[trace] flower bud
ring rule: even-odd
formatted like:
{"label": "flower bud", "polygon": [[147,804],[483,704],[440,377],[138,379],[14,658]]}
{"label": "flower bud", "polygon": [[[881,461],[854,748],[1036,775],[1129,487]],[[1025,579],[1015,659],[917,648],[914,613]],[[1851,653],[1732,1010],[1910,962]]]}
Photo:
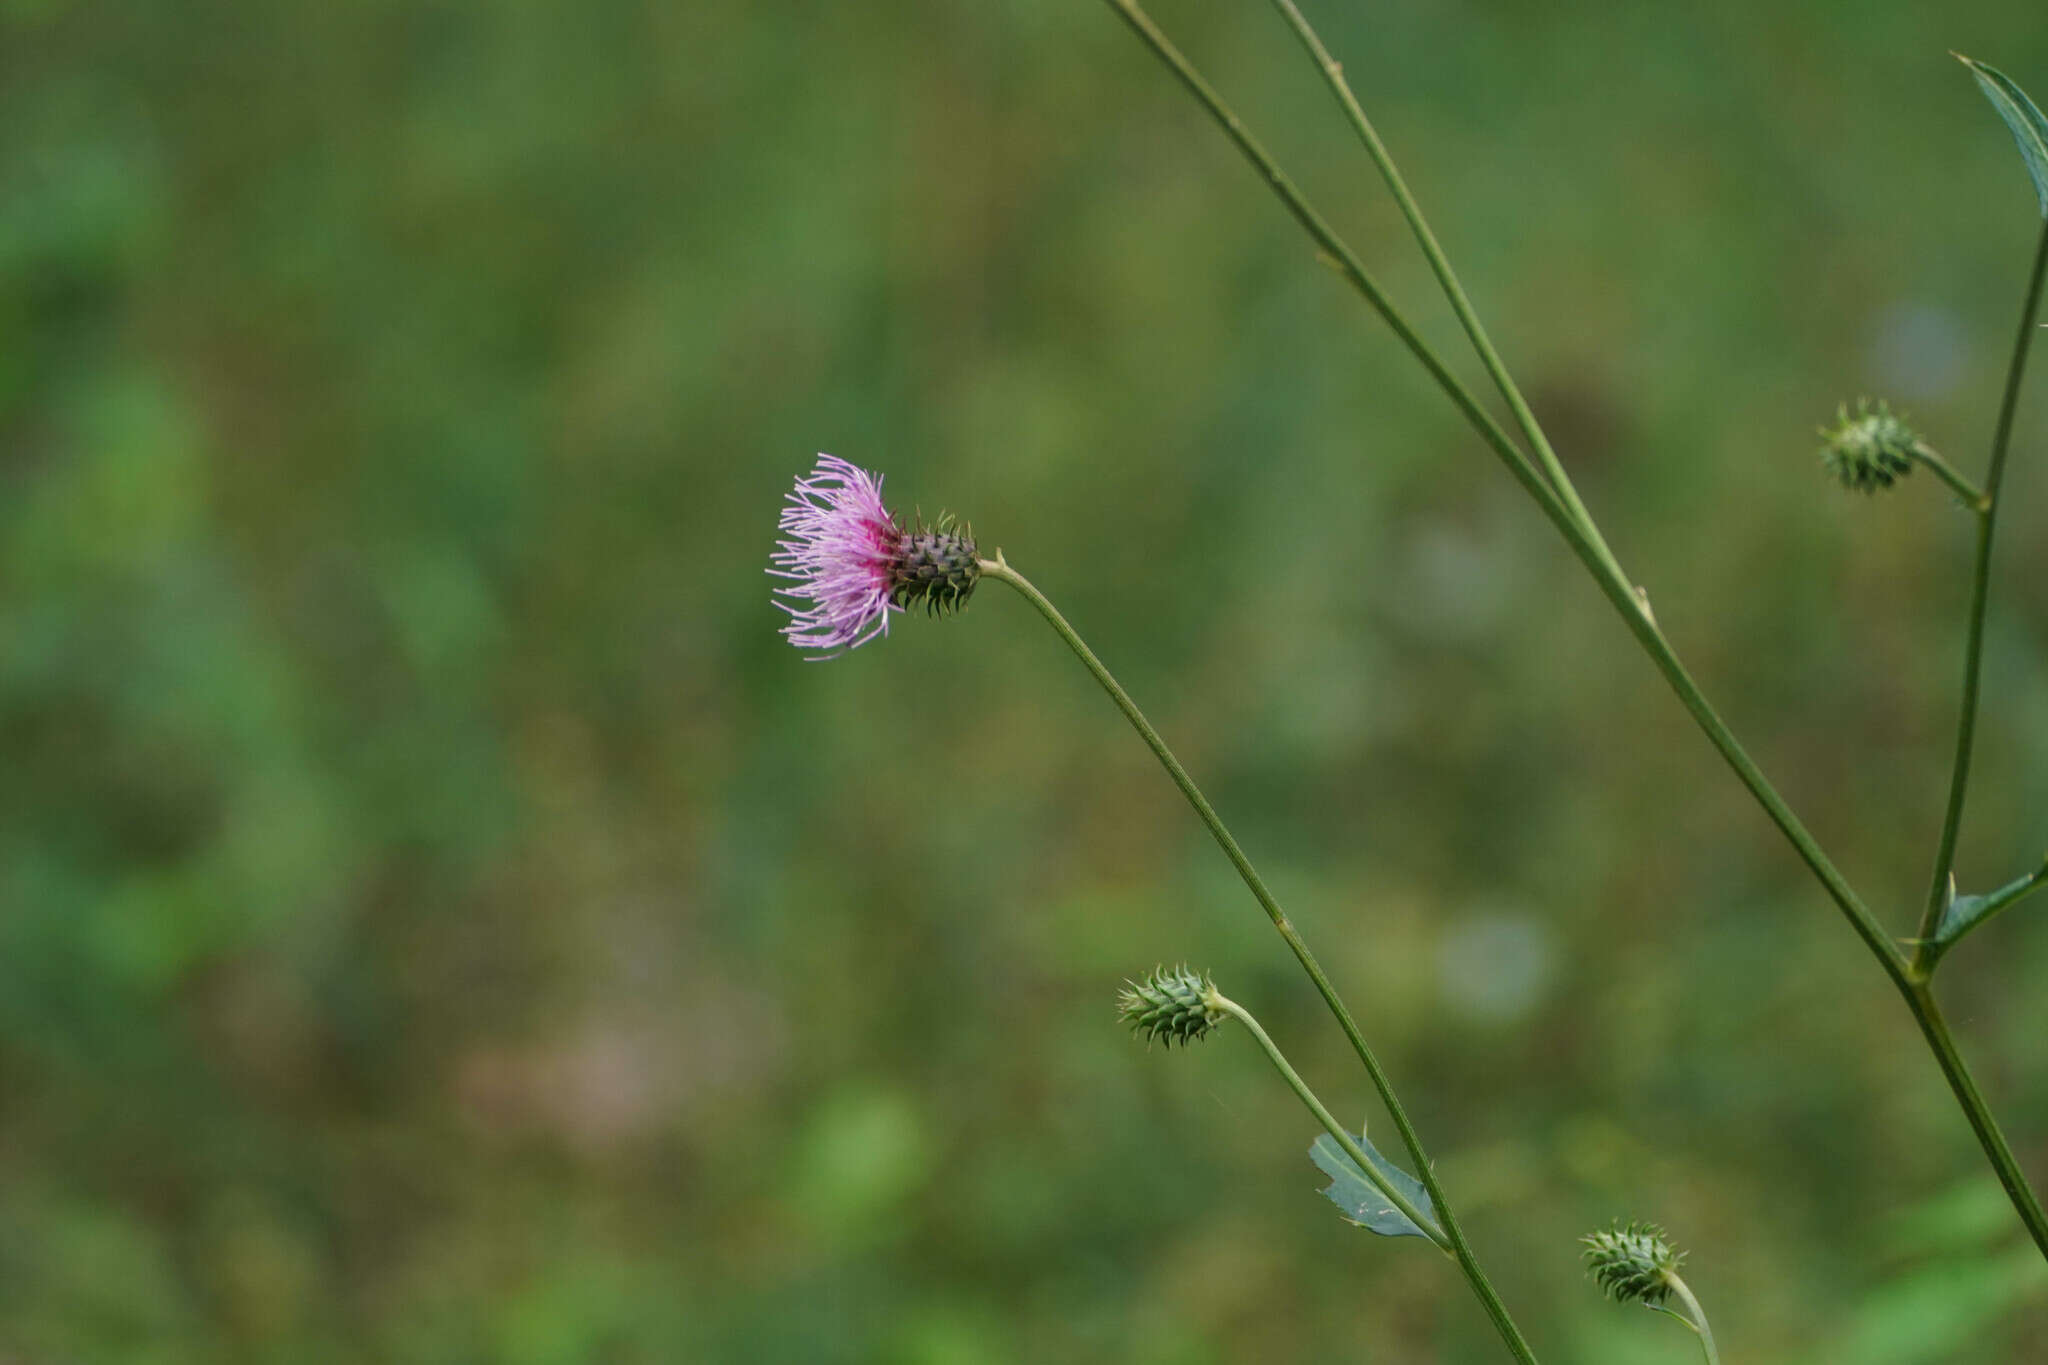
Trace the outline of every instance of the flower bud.
{"label": "flower bud", "polygon": [[771,558],[770,574],[792,581],[792,586],[775,589],[775,604],[791,616],[782,633],[799,649],[822,651],[814,657],[830,657],[888,631],[890,613],[921,602],[934,615],[962,607],[981,575],[975,545],[968,531],[944,516],[936,526],[906,529],[882,501],[882,477],[833,456],[821,454],[811,474],[797,480],[778,523],[784,534]]}
{"label": "flower bud", "polygon": [[1162,1039],[1169,1048],[1177,1041],[1185,1045],[1205,1037],[1227,1014],[1217,1002],[1221,999],[1208,977],[1184,967],[1157,970],[1143,981],[1128,981],[1118,1000],[1120,1017],[1149,1041]]}
{"label": "flower bud", "polygon": [[1854,417],[1849,414],[1846,403],[1839,406],[1835,425],[1819,429],[1825,443],[1820,452],[1823,464],[1847,489],[1866,493],[1888,488],[1911,471],[1916,456],[1923,447],[1919,435],[1881,399],[1873,409],[1867,399],[1860,399]]}
{"label": "flower bud", "polygon": [[1672,1247],[1661,1228],[1654,1224],[1632,1221],[1625,1225],[1616,1222],[1607,1230],[1582,1237],[1588,1271],[1605,1292],[1619,1303],[1639,1301],[1652,1306],[1661,1304],[1671,1292],[1671,1279],[1686,1256]]}

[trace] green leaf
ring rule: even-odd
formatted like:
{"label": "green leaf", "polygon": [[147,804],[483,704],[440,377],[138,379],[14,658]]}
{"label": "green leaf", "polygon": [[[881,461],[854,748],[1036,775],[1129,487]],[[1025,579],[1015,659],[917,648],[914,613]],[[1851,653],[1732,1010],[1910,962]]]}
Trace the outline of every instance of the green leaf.
{"label": "green leaf", "polygon": [[1938,920],[1932,943],[1937,955],[1944,952],[1963,936],[1982,923],[2048,882],[2048,862],[2041,867],[1987,894],[1959,896],[1955,894],[1951,876],[1948,900]]}
{"label": "green leaf", "polygon": [[2048,118],[2012,80],[1997,69],[1955,53],[1969,68],[1987,97],[2011,131],[2035,188],[2042,215],[2048,219]]}
{"label": "green leaf", "polygon": [[1330,1135],[1319,1135],[1309,1150],[1312,1161],[1333,1179],[1323,1192],[1350,1221],[1381,1235],[1430,1237],[1436,1230],[1433,1205],[1420,1182],[1387,1159],[1361,1134],[1358,1143],[1378,1174],[1433,1223],[1428,1233],[1395,1207]]}
{"label": "green leaf", "polygon": [[1961,895],[1949,900],[1940,917],[1934,938],[1936,943],[1945,946],[1960,936],[1984,915],[1989,898],[1979,895]]}

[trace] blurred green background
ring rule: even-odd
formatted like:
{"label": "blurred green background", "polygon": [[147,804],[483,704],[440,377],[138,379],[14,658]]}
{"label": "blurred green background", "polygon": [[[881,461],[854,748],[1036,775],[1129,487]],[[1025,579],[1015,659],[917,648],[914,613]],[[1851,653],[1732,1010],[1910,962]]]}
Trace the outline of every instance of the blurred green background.
{"label": "blurred green background", "polygon": [[[1185,958],[1255,1010],[1338,1112],[1392,1141],[1339,1037],[1208,837],[1075,662],[1012,593],[815,667],[779,640],[764,570],[788,484],[823,449],[885,472],[896,505],[962,514],[1062,605],[1177,745],[1342,985],[1400,1085],[1483,1256],[1548,1362],[1693,1361],[1681,1329],[1597,1298],[1572,1239],[1617,1214],[1661,1219],[1684,1245],[1730,1361],[2039,1361],[2048,1283],[1891,989],[1658,680],[1560,542],[1134,38],[1100,4],[138,3],[0,0],[0,1361],[57,1362],[875,1362],[881,1365],[1500,1360],[1468,1291],[1433,1255],[1349,1228],[1318,1198],[1309,1121],[1241,1035],[1170,1056],[1128,1041],[1110,1009],[1123,976]],[[1980,471],[2036,221],[2013,145],[1948,48],[2048,92],[2048,27],[2035,0],[1591,7],[1326,1],[1313,7],[1615,544],[1712,696],[1887,922],[1907,933],[1932,853],[1953,724],[1970,526],[1928,477],[1867,501],[1825,484],[1812,431],[1845,396],[1888,394],[1967,470]],[[1993,606],[1978,780],[1961,849],[1965,890],[2008,880],[2048,842],[2048,371],[2039,366],[2020,420]],[[1160,0],[1158,11],[1451,355],[1463,350],[1401,225],[1292,40],[1265,5]],[[1942,994],[2025,1164],[2048,1183],[2048,913],[2033,905],[1954,953]]]}

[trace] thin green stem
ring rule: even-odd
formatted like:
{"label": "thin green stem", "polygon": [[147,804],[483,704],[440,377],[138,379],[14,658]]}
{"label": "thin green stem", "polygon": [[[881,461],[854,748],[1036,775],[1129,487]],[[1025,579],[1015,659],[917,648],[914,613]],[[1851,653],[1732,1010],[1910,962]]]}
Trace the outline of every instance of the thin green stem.
{"label": "thin green stem", "polygon": [[1476,353],[1572,517],[1582,526],[1592,547],[1608,569],[1618,577],[1625,576],[1530,407],[1500,357],[1422,211],[1375,128],[1346,81],[1342,69],[1293,0],[1273,0],[1278,9],[1323,74],[1328,85],[1391,192]]}
{"label": "thin green stem", "polygon": [[1155,53],[1213,117],[1347,282],[1361,295],[1449,397],[1526,491],[1545,507],[1556,506],[1558,516],[1578,524],[1553,487],[1401,313],[1352,249],[1329,225],[1222,98],[1134,0],[1105,0]]}
{"label": "thin green stem", "polygon": [[1006,582],[1029,602],[1076,655],[1150,749],[1202,821],[1292,951],[1352,1045],[1390,1117],[1434,1207],[1450,1249],[1501,1336],[1520,1361],[1533,1365],[1534,1357],[1475,1258],[1430,1165],[1419,1138],[1388,1078],[1326,974],[1223,822],[1153,726],[1102,662],[1047,598],[1007,562],[999,549],[994,559],[979,561],[982,576]]}
{"label": "thin green stem", "polygon": [[1211,1003],[1231,1014],[1247,1027],[1273,1064],[1304,1104],[1380,1193],[1430,1240],[1448,1255],[1453,1254],[1448,1240],[1432,1220],[1420,1210],[1382,1175],[1376,1164],[1367,1157],[1357,1140],[1339,1123],[1302,1079],[1256,1019],[1242,1006],[1218,993],[1211,996]]}
{"label": "thin green stem", "polygon": [[[1931,996],[1921,992],[1926,964],[1912,964],[1747,754],[1665,640],[1644,597],[1598,548],[1557,492],[1416,335],[1350,251],[1222,100],[1133,0],[1106,0],[1174,72],[1260,172],[1296,219],[1397,334],[1561,534],[1715,748],[1827,892],[1852,929],[1905,998],[1984,1151],[2044,1256],[2048,1256],[2048,1221],[1952,1042]],[[2048,260],[2046,231],[2030,288],[2029,318],[2039,297],[2044,260]],[[2017,395],[2017,366],[2008,383],[2005,430]],[[1994,475],[2002,474],[2004,441],[1997,446]],[[1455,1224],[1446,1214],[1446,1228],[1457,1242]],[[1394,1111],[1406,1141],[1405,1121]]]}
{"label": "thin green stem", "polygon": [[1938,452],[1921,443],[1913,449],[1912,456],[1943,481],[1966,507],[1980,516],[1988,516],[1992,505],[1990,496],[1953,467]]}
{"label": "thin green stem", "polygon": [[1424,365],[1430,375],[1556,527],[1723,756],[1829,892],[1860,938],[1893,972],[1902,968],[1903,958],[1886,933],[1765,778],[1709,704],[1660,632],[1643,598],[1599,550],[1558,493],[1416,335],[1358,261],[1231,110],[1133,0],[1106,0],[1183,82],[1260,173],[1296,219]]}
{"label": "thin green stem", "polygon": [[[1969,782],[1981,672],[1982,642],[1996,510],[1994,505],[1977,519],[1971,595],[1964,656],[1964,674],[1949,788],[1929,891],[1923,909],[1918,936],[1923,942],[1932,937],[1950,893],[1956,847]],[[1932,967],[1924,946],[1915,955],[1916,965]]]}
{"label": "thin green stem", "polygon": [[1890,976],[1900,980],[1905,968],[1905,956],[1726,725],[1654,622],[1632,607],[1637,598],[1622,584],[1603,577],[1590,559],[1586,560],[1606,594],[1620,611],[1626,624],[1702,731],[1833,899],[1855,933]]}
{"label": "thin green stem", "polygon": [[1930,983],[1923,979],[1898,983],[1912,1013],[2006,1193],[2043,1256],[2048,1258],[2048,1217],[2011,1150],[1992,1113],[1978,1091],[1970,1071],[1951,1038],[1944,1015],[1933,996]]}
{"label": "thin green stem", "polygon": [[1915,956],[1915,966],[1929,966],[1926,944],[1933,936],[1945,903],[1969,781],[1981,676],[1981,665],[1992,548],[1999,498],[2020,390],[2048,271],[2048,218],[2044,218],[2008,369],[1985,484],[1986,508],[1979,522],[1968,623],[1963,686],[1949,794],[1919,937],[1923,941]]}
{"label": "thin green stem", "polygon": [[1699,1302],[1683,1279],[1675,1273],[1668,1273],[1665,1278],[1672,1291],[1685,1305],[1690,1318],[1684,1319],[1695,1331],[1700,1338],[1707,1365],[1720,1365],[1718,1354],[1707,1317]]}

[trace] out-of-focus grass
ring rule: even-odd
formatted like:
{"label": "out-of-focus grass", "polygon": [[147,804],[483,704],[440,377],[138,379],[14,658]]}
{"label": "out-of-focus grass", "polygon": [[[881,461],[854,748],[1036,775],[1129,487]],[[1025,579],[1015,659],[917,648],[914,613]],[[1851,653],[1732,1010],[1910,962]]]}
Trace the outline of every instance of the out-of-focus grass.
{"label": "out-of-focus grass", "polygon": [[[1547,1360],[1688,1360],[1683,1333],[1599,1302],[1571,1239],[1618,1213],[1671,1227],[1732,1359],[2028,1360],[2048,1294],[1889,990],[1644,665],[1567,555],[1155,65],[1100,6],[140,5],[0,5],[0,1357],[41,1360],[1038,1362],[1496,1359],[1483,1319],[1432,1257],[1346,1228],[1316,1196],[1307,1125],[1241,1039],[1148,1056],[1115,1028],[1109,1000],[1123,975],[1186,958],[1257,1010],[1341,1114],[1370,1118],[1342,1045],[1198,825],[1054,639],[993,587],[967,613],[811,669],[777,640],[763,575],[778,499],[819,448],[886,471],[899,504],[960,512],[1063,604],[1180,748],[1346,989],[1407,1094],[1475,1238]],[[1865,503],[1822,483],[1811,430],[1843,396],[1889,394],[1966,468],[1981,460],[2032,232],[2030,196],[2005,135],[1946,49],[1964,49],[2048,90],[2048,37],[2030,4],[1983,1],[1550,14],[1511,6],[1325,6],[1317,13],[1658,617],[1803,814],[1902,932],[1932,854],[1954,702],[1968,528],[1929,480]],[[2016,441],[1963,879],[1981,889],[2039,856],[2048,806],[2048,420],[2037,377]],[[1265,6],[1159,8],[1440,341],[1457,346],[1396,216]],[[2020,909],[1952,957],[1944,994],[2025,1163],[2048,1179],[2048,928]]]}

